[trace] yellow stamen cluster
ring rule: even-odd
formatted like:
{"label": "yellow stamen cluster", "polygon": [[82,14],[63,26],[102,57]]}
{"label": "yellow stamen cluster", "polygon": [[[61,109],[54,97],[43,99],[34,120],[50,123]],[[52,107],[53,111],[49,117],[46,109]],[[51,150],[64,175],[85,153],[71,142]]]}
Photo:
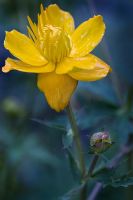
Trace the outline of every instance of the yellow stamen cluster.
{"label": "yellow stamen cluster", "polygon": [[69,55],[71,48],[71,42],[70,38],[66,32],[60,27],[56,27],[51,25],[45,25],[43,29],[43,36],[40,41],[40,46],[42,51],[44,55],[47,60],[56,64],[57,63],[61,62],[63,59],[65,57]]}

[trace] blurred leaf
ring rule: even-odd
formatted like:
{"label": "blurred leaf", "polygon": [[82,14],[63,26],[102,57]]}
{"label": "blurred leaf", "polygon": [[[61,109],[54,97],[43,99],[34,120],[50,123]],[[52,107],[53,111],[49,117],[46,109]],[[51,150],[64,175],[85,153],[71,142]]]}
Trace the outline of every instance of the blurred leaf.
{"label": "blurred leaf", "polygon": [[84,189],[84,184],[83,184],[79,186],[74,188],[67,193],[61,198],[59,199],[62,200],[80,200],[81,198],[80,197],[83,187]]}
{"label": "blurred leaf", "polygon": [[78,85],[79,92],[83,94],[80,96],[84,96],[87,97],[87,93],[88,91],[88,96],[95,96],[99,97],[107,102],[114,103],[112,104],[117,104],[118,102],[117,95],[116,97],[115,91],[111,82],[108,77],[104,79],[99,81],[86,83],[80,82],[79,87]]}
{"label": "blurred leaf", "polygon": [[72,129],[69,129],[67,133],[62,136],[62,140],[64,149],[66,149],[72,146],[74,136],[73,133]]}
{"label": "blurred leaf", "polygon": [[133,133],[133,125],[130,119],[130,117],[124,114],[125,115],[119,116],[114,116],[114,120],[113,118],[112,123],[108,124],[109,129],[113,134],[114,132],[115,141],[117,141],[117,143],[122,144],[120,145],[125,144],[125,141],[127,141],[128,137],[129,134]]}
{"label": "blurred leaf", "polygon": [[95,181],[101,181],[103,183],[104,187],[106,187],[110,185],[114,187],[118,187],[122,186],[122,183],[126,188],[126,182],[128,185],[128,181],[130,177],[129,171],[127,174],[128,169],[128,165],[127,164],[128,160],[125,156],[124,159],[119,162],[121,163],[118,163],[117,167],[110,169],[112,168],[108,168],[108,163],[109,165],[110,161],[104,165],[105,164],[103,164],[97,168],[94,172],[93,178],[97,180]]}
{"label": "blurred leaf", "polygon": [[109,185],[116,188],[119,187],[127,187],[133,185],[133,177],[125,176],[123,176],[115,180],[112,180],[112,183],[107,184]]}
{"label": "blurred leaf", "polygon": [[70,165],[72,172],[72,176],[73,174],[74,179],[79,181],[80,179],[80,175],[81,175],[78,163],[76,159],[72,153],[69,149],[66,149],[66,151]]}
{"label": "blurred leaf", "polygon": [[31,120],[40,124],[46,126],[50,128],[54,128],[62,131],[66,131],[66,127],[62,125],[55,123],[51,121],[52,122],[44,120],[43,120],[32,118]]}
{"label": "blurred leaf", "polygon": [[[86,102],[85,100],[85,105],[87,105],[83,107],[82,105],[82,109],[78,109],[77,113],[76,111],[77,121],[78,123],[80,128],[83,129],[96,127],[100,126],[100,128],[104,128],[105,127],[107,123],[111,123],[112,117],[113,119],[117,109],[117,106],[115,106],[106,102],[104,102],[97,100],[90,100],[88,103],[88,101]],[[83,100],[83,98],[81,98],[81,103]]]}
{"label": "blurred leaf", "polygon": [[22,161],[23,163],[25,159],[37,161],[35,162],[41,162],[45,164],[48,164],[54,166],[58,165],[59,162],[58,159],[43,147],[42,147],[40,143],[39,143],[37,138],[32,136],[32,139],[31,137],[27,137],[25,141],[25,139],[21,141],[21,144],[13,145],[11,149],[10,147],[10,152],[8,154],[10,162],[15,166],[21,164]]}
{"label": "blurred leaf", "polygon": [[71,168],[73,177],[76,179],[78,178],[79,180],[80,173],[78,163],[74,155],[71,150],[72,145],[73,143],[74,135],[72,129],[68,129],[68,132],[65,134],[63,134],[62,139],[63,146],[66,151],[67,156],[69,161],[70,167]]}

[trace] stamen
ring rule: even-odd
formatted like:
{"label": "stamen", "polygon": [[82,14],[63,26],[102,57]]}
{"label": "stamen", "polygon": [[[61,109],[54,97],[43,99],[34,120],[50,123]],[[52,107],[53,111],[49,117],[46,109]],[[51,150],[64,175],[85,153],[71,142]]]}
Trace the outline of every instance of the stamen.
{"label": "stamen", "polygon": [[65,33],[61,27],[56,27],[51,25],[47,25],[43,28],[42,33],[43,31],[43,38],[41,38],[41,42],[40,45],[41,49],[43,52],[46,58],[47,59],[52,62],[57,63],[61,62],[61,60],[65,57],[69,55],[71,48],[71,42],[70,38],[66,32]]}

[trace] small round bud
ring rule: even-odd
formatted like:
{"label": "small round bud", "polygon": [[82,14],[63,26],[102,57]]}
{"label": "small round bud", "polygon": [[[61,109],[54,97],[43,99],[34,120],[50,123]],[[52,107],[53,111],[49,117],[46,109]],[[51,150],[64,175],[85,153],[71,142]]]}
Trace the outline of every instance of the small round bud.
{"label": "small round bud", "polygon": [[98,132],[96,133],[95,133],[91,136],[90,141],[91,150],[92,152],[98,154],[96,153],[101,153],[105,151],[112,145],[112,141],[108,132]]}

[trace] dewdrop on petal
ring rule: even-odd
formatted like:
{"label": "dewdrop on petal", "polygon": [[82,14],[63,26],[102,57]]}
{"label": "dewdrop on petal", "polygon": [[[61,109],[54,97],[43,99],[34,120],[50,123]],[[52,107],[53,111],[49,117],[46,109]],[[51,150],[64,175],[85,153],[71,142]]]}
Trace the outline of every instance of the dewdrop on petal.
{"label": "dewdrop on petal", "polygon": [[112,144],[112,142],[109,132],[105,132],[107,131],[103,132],[99,132],[95,133],[91,136],[90,141],[91,152],[95,154],[97,154],[105,152]]}

